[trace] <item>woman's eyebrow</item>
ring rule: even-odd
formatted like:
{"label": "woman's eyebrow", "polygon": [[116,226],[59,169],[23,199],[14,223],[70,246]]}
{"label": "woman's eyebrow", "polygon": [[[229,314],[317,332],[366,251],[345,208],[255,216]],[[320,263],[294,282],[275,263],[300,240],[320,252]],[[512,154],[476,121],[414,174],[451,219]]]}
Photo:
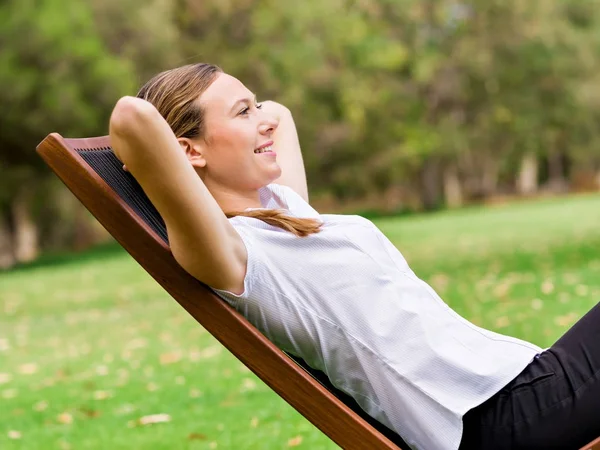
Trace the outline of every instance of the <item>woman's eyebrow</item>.
{"label": "woman's eyebrow", "polygon": [[231,112],[236,108],[238,104],[242,103],[251,104],[252,100],[254,101],[254,104],[257,103],[257,99],[255,93],[253,99],[249,98],[245,98],[239,99],[234,103],[230,111]]}

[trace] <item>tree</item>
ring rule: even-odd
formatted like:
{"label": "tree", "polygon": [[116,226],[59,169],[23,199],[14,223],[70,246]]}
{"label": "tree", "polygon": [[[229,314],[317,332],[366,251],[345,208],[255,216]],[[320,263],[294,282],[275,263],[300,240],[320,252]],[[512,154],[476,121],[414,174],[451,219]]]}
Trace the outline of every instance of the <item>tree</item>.
{"label": "tree", "polygon": [[0,96],[3,100],[3,110],[0,116],[0,185],[3,194],[0,201],[0,241],[4,242],[4,254],[0,258],[10,263],[10,259],[29,260],[35,257],[38,251],[36,219],[33,215],[32,204],[34,197],[45,195],[36,188],[48,172],[35,153],[35,147],[48,132],[56,130],[67,136],[81,136],[106,133],[108,115],[118,96],[131,90],[133,79],[132,66],[127,62],[110,55],[96,32],[94,20],[87,3],[74,3],[64,0],[50,0],[33,6],[33,2],[12,0],[0,4]]}

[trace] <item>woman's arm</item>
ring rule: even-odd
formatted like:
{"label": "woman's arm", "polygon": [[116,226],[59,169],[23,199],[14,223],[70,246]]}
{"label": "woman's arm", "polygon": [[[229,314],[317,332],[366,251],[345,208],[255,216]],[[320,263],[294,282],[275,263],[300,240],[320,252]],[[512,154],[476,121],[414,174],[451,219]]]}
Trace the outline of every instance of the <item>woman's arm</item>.
{"label": "woman's arm", "polygon": [[285,185],[291,188],[308,202],[308,190],[305,170],[296,127],[290,110],[281,104],[271,101],[262,102],[264,110],[275,115],[279,119],[279,123],[278,127],[273,135],[273,140],[275,144],[275,149],[277,153],[277,160],[282,170],[282,174],[274,183]]}
{"label": "woman's arm", "polygon": [[247,255],[243,242],[189,162],[171,129],[153,105],[138,98],[124,97],[116,104],[110,120],[110,139],[115,153],[140,184],[165,221],[172,253],[179,264],[190,274],[213,288],[227,290],[239,294],[243,291],[243,283],[246,271]]}

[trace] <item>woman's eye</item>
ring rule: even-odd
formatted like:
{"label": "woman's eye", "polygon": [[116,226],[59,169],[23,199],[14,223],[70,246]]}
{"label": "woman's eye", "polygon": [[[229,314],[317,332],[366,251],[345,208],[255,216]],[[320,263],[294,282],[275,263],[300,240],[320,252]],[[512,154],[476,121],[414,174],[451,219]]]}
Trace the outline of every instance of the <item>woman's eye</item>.
{"label": "woman's eye", "polygon": [[[248,114],[250,108],[248,107],[246,107],[240,111],[239,114],[240,115],[244,115]],[[258,109],[261,109],[263,105],[261,104],[263,103],[259,103],[254,106]]]}

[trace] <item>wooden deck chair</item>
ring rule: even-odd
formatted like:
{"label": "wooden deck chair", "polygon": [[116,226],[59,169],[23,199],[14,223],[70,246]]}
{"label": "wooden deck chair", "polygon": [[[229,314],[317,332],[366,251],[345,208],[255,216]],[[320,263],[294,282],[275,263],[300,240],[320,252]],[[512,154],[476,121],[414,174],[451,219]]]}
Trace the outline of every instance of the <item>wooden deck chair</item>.
{"label": "wooden deck chair", "polygon": [[[166,230],[163,221],[134,178],[122,169],[122,165],[114,155],[107,136],[81,139],[66,139],[53,132],[38,145],[37,152],[82,203],[147,272],[190,314],[245,365],[279,395],[342,448],[347,449],[393,450],[408,449],[402,438],[364,413],[352,398],[334,388],[323,373],[313,370],[302,361],[284,353],[268,340],[241,315],[203,284],[185,272],[176,262],[169,249]],[[600,438],[582,449],[583,450],[600,450]]]}

